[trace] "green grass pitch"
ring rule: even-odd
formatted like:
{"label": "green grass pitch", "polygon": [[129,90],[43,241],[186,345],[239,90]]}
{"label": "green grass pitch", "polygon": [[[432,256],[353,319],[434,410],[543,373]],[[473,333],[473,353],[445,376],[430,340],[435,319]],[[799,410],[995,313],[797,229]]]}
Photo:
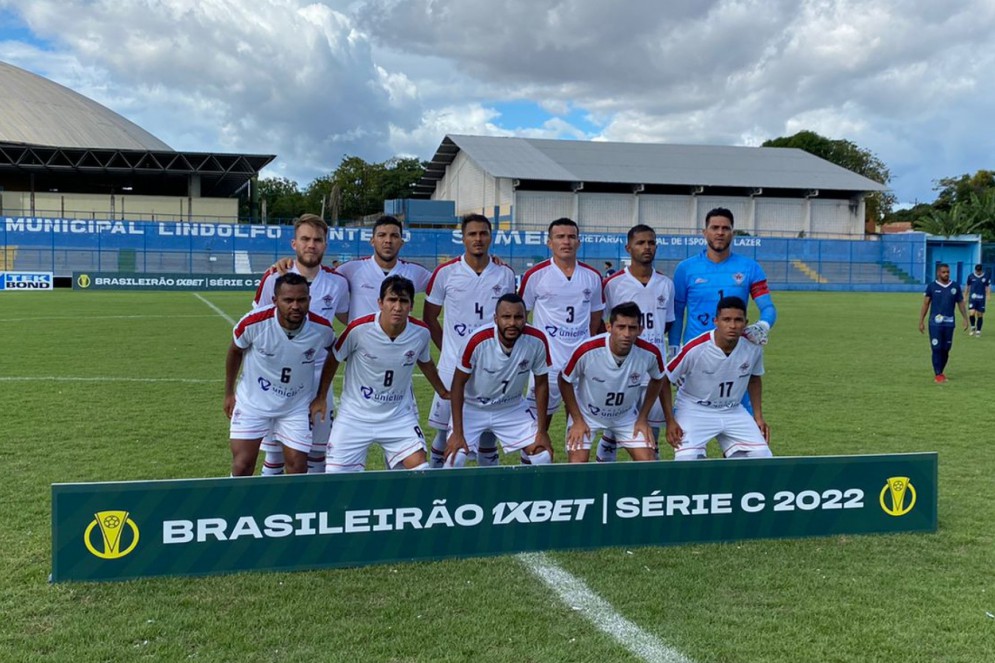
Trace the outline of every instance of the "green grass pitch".
{"label": "green grass pitch", "polygon": [[[192,293],[57,292],[0,294],[0,518],[0,583],[0,660],[7,661],[597,661],[639,660],[529,574],[515,556],[297,573],[263,573],[191,579],[159,579],[119,583],[50,585],[50,483],[228,475],[229,462],[221,380],[231,325]],[[870,536],[553,553],[549,556],[611,604],[615,611],[695,662],[900,661],[994,661],[995,649],[995,420],[992,391],[995,326],[980,340],[958,331],[945,385],[933,385],[928,342],[917,330],[918,294],[774,293],[780,314],[766,355],[765,410],[777,456],[939,451],[939,532],[931,535]],[[251,293],[214,293],[202,295],[234,319],[245,313]],[[556,415],[553,437],[562,462],[563,415]],[[416,381],[423,415],[432,396],[424,380]]]}

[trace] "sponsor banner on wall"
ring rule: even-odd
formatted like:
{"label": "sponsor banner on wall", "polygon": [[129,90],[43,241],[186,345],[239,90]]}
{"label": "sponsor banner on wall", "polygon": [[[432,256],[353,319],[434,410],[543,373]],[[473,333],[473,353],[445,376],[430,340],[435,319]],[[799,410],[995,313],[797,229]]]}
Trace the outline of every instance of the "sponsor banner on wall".
{"label": "sponsor banner on wall", "polygon": [[933,531],[937,528],[937,454],[912,454],[667,462],[477,468],[458,470],[72,484],[52,485],[53,581],[122,579],[152,576],[216,574],[260,570],[295,570],[563,549],[589,549],[613,546],[653,546],[752,539]]}
{"label": "sponsor banner on wall", "polygon": [[73,290],[150,290],[183,291],[237,291],[252,290],[258,287],[261,279],[255,275],[227,274],[150,273],[103,272],[73,272]]}
{"label": "sponsor banner on wall", "polygon": [[0,272],[0,291],[7,292],[16,292],[46,290],[50,291],[54,289],[54,274],[51,272],[31,272],[9,271],[7,272]]}

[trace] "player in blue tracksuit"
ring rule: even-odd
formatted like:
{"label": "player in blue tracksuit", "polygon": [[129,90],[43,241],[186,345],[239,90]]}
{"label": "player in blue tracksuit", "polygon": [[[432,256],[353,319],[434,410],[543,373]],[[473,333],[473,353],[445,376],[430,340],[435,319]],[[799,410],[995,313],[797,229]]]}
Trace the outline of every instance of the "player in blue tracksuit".
{"label": "player in blue tracksuit", "polygon": [[970,318],[970,334],[980,337],[987,300],[990,296],[990,277],[985,273],[983,265],[979,263],[975,267],[974,272],[967,277],[966,284],[966,289],[968,297],[968,307]]}
{"label": "player in blue tracksuit", "polygon": [[[747,328],[744,334],[750,341],[762,345],[767,343],[767,334],[776,321],[776,312],[763,270],[755,260],[731,253],[734,219],[730,209],[716,208],[707,213],[703,232],[707,247],[704,251],[681,262],[674,273],[675,297],[675,322],[669,332],[669,345],[676,346],[714,328],[713,319],[718,301],[723,297],[736,296],[747,302],[751,296],[760,310],[760,320]],[[686,310],[687,316],[686,325],[683,318]]]}
{"label": "player in blue tracksuit", "polygon": [[946,263],[940,263],[937,267],[935,280],[926,286],[920,313],[919,332],[924,333],[927,311],[929,315],[929,333],[932,352],[932,362],[935,375],[934,382],[943,383],[947,381],[944,371],[952,344],[955,327],[955,308],[959,308],[964,322],[964,329],[968,330],[968,316],[960,284],[950,281],[950,268]]}

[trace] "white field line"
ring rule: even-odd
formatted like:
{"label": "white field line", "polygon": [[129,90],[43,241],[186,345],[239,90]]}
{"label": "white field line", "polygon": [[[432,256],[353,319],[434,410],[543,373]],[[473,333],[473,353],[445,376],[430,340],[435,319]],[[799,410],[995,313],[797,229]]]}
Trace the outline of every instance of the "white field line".
{"label": "white field line", "polygon": [[19,322],[47,321],[54,320],[73,320],[79,322],[85,322],[93,320],[130,319],[197,318],[214,317],[208,314],[182,315],[168,315],[154,314],[152,315],[120,315],[98,316],[91,315],[81,316],[52,316],[36,317],[8,318],[0,319],[0,323]]}
{"label": "white field line", "polygon": [[63,382],[120,382],[143,383],[186,383],[195,384],[224,382],[221,378],[209,379],[181,378],[151,378],[129,377],[97,376],[88,377],[78,376],[0,376],[0,382],[42,382],[46,381]]}
{"label": "white field line", "polygon": [[198,293],[193,293],[195,297],[200,300],[231,325],[233,326],[236,324],[236,320],[229,316],[221,309],[204,297]]}
{"label": "white field line", "polygon": [[577,612],[635,656],[652,663],[692,663],[690,659],[661,641],[621,615],[610,604],[595,593],[581,580],[566,571],[543,553],[522,553],[516,556],[529,571],[554,591],[565,604]]}
{"label": "white field line", "polygon": [[[580,612],[600,630],[608,635],[633,654],[651,663],[691,663],[690,659],[665,644],[616,612],[610,604],[589,589],[582,581],[560,567],[542,553],[524,553],[516,556],[529,571],[557,593],[563,602]],[[193,293],[220,316],[233,325],[236,321],[198,293]]]}

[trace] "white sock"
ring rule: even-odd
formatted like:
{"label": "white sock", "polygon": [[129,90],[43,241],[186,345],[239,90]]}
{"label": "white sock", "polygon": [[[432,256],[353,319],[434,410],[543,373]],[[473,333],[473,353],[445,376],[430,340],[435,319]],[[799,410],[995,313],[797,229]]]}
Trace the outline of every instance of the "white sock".
{"label": "white sock", "polygon": [[264,461],[261,474],[265,476],[275,476],[284,474],[284,457],[282,448],[278,447],[274,449],[267,448],[265,451]]}
{"label": "white sock", "polygon": [[436,434],[432,441],[431,445],[429,461],[432,468],[442,468],[444,461],[447,442],[447,431],[437,429]]}
{"label": "white sock", "polygon": [[500,456],[496,447],[492,447],[490,448],[479,448],[477,455],[477,461],[479,467],[500,465]]}
{"label": "white sock", "polygon": [[399,463],[397,467],[403,469],[408,469],[412,471],[415,471],[431,469],[428,462],[424,462],[412,468],[404,468],[403,463]]}
{"label": "white sock", "polygon": [[523,450],[521,453],[521,458],[522,464],[535,465],[552,464],[552,456],[548,451],[544,450],[536,454],[528,454]]}
{"label": "white sock", "polygon": [[308,457],[308,474],[320,474],[325,472],[325,460],[327,444],[319,443],[314,443]]}
{"label": "white sock", "polygon": [[459,449],[455,455],[442,466],[446,468],[460,468],[464,467],[467,461],[467,452],[463,449]]}
{"label": "white sock", "polygon": [[616,461],[617,453],[617,443],[615,440],[602,436],[596,454],[596,458],[597,462],[606,462],[610,463]]}

